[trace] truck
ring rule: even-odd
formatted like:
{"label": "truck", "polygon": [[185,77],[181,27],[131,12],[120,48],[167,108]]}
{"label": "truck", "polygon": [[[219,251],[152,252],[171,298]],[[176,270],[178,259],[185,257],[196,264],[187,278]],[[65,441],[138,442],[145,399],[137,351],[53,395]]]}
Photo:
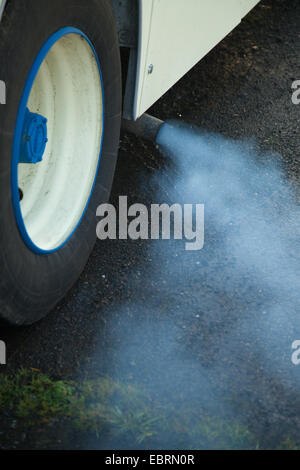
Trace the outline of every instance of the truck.
{"label": "truck", "polygon": [[0,0],[0,312],[0,320],[13,325],[29,325],[41,319],[62,299],[81,274],[92,252],[96,239],[96,210],[99,205],[108,202],[116,165],[122,119],[135,122],[171,87],[240,23],[242,19],[260,0]]}

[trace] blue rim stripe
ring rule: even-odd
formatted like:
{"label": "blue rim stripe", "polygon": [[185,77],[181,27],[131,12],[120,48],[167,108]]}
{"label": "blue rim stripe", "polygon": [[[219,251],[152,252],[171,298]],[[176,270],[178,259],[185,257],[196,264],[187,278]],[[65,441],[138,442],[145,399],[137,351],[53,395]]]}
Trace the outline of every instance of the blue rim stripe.
{"label": "blue rim stripe", "polygon": [[[101,159],[104,135],[104,122],[105,110],[104,89],[103,78],[99,59],[93,45],[86,35],[78,29],[73,27],[65,27],[52,35],[42,47],[37,56],[31,68],[24,88],[19,107],[18,112],[15,129],[13,145],[11,177],[12,195],[12,199],[14,211],[18,227],[23,240],[31,251],[37,254],[44,255],[55,253],[68,243],[78,228],[81,223],[91,199],[95,186]],[[77,34],[83,37],[89,44],[94,54],[98,66],[101,84],[103,108],[103,113],[102,117],[103,124],[99,159],[94,181],[90,195],[81,217],[75,229],[65,242],[55,249],[47,251],[40,248],[33,243],[26,229],[22,215],[19,196],[18,175],[18,169],[20,149],[24,118],[27,104],[33,84],[40,68],[45,58],[52,47],[59,39],[68,34]]]}

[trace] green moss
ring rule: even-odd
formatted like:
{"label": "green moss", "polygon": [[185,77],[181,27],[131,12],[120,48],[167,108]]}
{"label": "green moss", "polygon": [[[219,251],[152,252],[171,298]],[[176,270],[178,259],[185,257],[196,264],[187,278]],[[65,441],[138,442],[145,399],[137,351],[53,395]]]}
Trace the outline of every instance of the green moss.
{"label": "green moss", "polygon": [[298,444],[293,441],[290,437],[287,437],[277,448],[277,450],[300,450],[300,444],[298,441]]}
{"label": "green moss", "polygon": [[[40,372],[22,370],[14,377],[0,376],[0,410],[7,409],[18,422],[20,429],[62,421],[80,434],[87,434],[117,442],[128,444],[133,448],[147,447],[159,449],[162,444],[187,449],[233,449],[260,448],[256,440],[246,427],[235,421],[230,421],[211,416],[200,410],[184,407],[175,410],[170,406],[159,404],[138,387],[120,383],[106,377],[79,383],[63,380],[53,380]],[[279,448],[294,449],[298,446],[287,438]]]}
{"label": "green moss", "polygon": [[23,420],[24,425],[33,427],[42,423],[47,423],[53,419],[63,418],[69,420],[74,428],[79,431],[93,433],[99,436],[102,431],[117,437],[125,436],[138,444],[142,443],[145,439],[155,435],[158,418],[153,416],[153,411],[150,405],[150,399],[137,388],[129,385],[123,385],[106,378],[76,384],[75,382],[62,380],[56,381],[40,373],[21,370],[14,378],[0,376],[0,409],[7,408],[11,410],[16,418]]}

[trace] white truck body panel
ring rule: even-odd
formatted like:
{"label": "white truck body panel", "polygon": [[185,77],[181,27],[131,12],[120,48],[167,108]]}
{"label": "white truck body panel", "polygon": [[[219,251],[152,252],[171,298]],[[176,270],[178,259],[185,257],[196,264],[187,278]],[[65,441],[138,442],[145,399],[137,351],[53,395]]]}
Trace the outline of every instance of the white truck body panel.
{"label": "white truck body panel", "polygon": [[[134,119],[138,118],[218,43],[239,24],[242,19],[260,0],[140,0],[140,22],[139,55],[134,110]],[[149,67],[153,66],[153,71],[149,74]]]}
{"label": "white truck body panel", "polygon": [[[241,20],[260,0],[139,0],[139,23],[138,58],[133,115],[134,119],[138,118],[215,46],[239,24]],[[0,0],[0,21],[5,7],[6,0]],[[149,66],[154,69],[149,74]]]}

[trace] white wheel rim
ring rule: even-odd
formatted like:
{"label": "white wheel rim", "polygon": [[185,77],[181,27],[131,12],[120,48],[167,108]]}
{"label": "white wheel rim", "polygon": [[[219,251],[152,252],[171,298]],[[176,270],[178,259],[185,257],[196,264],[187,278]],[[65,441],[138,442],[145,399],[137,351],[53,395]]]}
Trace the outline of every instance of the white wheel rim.
{"label": "white wheel rim", "polygon": [[[80,223],[89,202],[95,181],[101,153],[104,118],[103,88],[100,66],[94,48],[86,36],[81,32],[72,28],[65,28],[50,38],[42,49],[31,70],[20,105],[15,135],[13,164],[18,166],[12,174],[18,177],[13,180],[14,203],[18,224],[24,241],[36,252],[48,253],[58,250],[71,238]],[[36,164],[20,163],[16,161],[20,150],[20,131],[22,135],[24,102],[32,113],[37,113],[47,118],[48,142],[41,162]],[[20,202],[19,187],[23,196]]]}

